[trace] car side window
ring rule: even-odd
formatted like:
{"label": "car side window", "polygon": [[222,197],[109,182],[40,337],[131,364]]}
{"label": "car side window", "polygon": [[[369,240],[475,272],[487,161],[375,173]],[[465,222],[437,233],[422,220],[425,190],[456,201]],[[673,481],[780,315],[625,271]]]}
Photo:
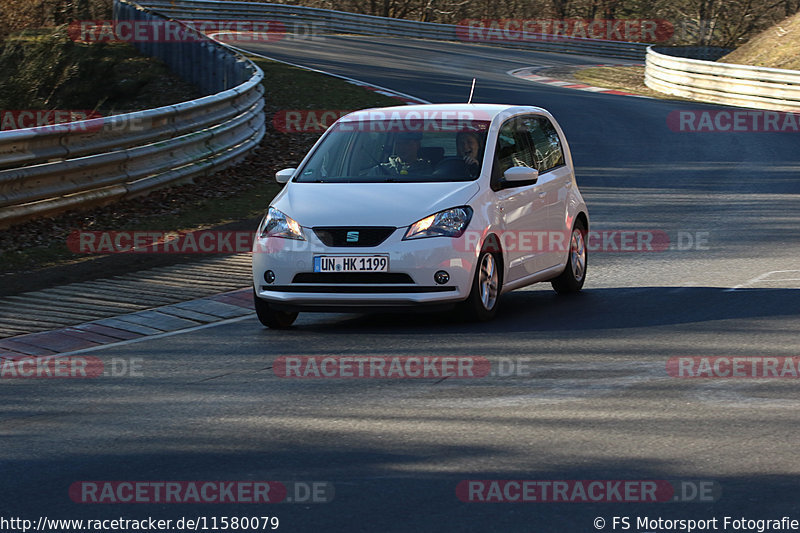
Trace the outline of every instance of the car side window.
{"label": "car side window", "polygon": [[542,116],[536,116],[534,117],[528,117],[523,120],[523,126],[529,137],[529,142],[534,148],[535,167],[541,173],[565,164],[562,145],[557,132],[550,120],[546,117]]}
{"label": "car side window", "polygon": [[537,168],[535,158],[535,150],[530,140],[525,123],[525,119],[517,117],[511,119],[504,124],[499,131],[495,153],[492,175],[492,188],[500,188],[503,173],[511,167],[522,167]]}

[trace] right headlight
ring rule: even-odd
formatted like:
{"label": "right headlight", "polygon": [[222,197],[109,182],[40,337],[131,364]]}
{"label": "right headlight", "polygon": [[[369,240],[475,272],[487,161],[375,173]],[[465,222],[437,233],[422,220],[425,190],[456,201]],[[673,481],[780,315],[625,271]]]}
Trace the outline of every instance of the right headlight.
{"label": "right headlight", "polygon": [[270,207],[259,229],[259,234],[260,238],[275,237],[299,240],[305,240],[301,226],[293,219],[277,209]]}
{"label": "right headlight", "polygon": [[412,224],[407,231],[403,239],[404,240],[441,236],[452,237],[456,238],[461,236],[466,229],[471,219],[472,213],[472,209],[468,206],[449,209],[433,214]]}

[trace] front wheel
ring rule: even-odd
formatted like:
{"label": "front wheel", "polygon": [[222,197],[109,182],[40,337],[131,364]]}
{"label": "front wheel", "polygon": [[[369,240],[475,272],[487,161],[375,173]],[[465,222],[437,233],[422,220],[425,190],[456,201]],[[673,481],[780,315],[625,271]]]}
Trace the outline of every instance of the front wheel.
{"label": "front wheel", "polygon": [[254,305],[259,321],[265,326],[272,329],[285,329],[290,327],[294,322],[298,316],[298,312],[288,312],[275,310],[265,301],[259,297],[254,291]]}
{"label": "front wheel", "polygon": [[560,294],[565,294],[574,293],[580,291],[585,281],[587,265],[587,252],[585,240],[586,230],[582,222],[578,221],[573,227],[569,244],[569,251],[567,264],[565,270],[556,278],[551,281],[551,285],[556,292]]}
{"label": "front wheel", "polygon": [[468,319],[478,321],[487,321],[493,318],[497,312],[502,283],[502,275],[496,254],[485,249],[479,255],[478,262],[469,297],[462,303],[462,308]]}

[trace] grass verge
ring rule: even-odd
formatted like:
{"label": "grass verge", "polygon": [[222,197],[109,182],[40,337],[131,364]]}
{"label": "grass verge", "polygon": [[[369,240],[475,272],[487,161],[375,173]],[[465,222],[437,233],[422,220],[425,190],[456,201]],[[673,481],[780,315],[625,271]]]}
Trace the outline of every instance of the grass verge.
{"label": "grass verge", "polygon": [[636,66],[592,67],[577,71],[572,75],[583,83],[598,87],[623,91],[655,98],[671,100],[689,100],[682,98],[665,94],[651,89],[644,84],[644,66],[638,65]]}

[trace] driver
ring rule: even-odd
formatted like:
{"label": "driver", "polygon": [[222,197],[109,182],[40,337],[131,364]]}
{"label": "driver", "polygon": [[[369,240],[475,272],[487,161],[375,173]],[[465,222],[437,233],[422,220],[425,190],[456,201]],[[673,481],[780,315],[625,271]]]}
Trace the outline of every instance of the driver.
{"label": "driver", "polygon": [[421,158],[420,153],[422,134],[420,133],[405,132],[398,135],[395,141],[393,154],[388,158],[388,162],[379,165],[388,173],[405,175],[410,174],[430,173],[434,167],[428,159]]}

